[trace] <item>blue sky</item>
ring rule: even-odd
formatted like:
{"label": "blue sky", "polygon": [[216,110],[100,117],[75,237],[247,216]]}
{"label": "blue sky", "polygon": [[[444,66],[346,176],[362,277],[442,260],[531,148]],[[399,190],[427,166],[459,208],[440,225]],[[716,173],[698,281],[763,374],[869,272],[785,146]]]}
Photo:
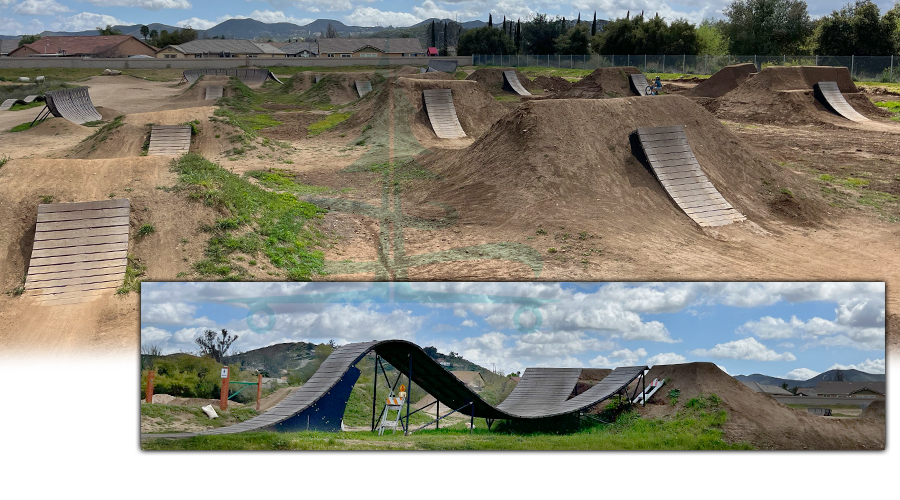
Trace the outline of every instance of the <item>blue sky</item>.
{"label": "blue sky", "polygon": [[[729,4],[730,0],[686,0],[657,2],[649,0],[577,0],[567,3],[545,0],[528,0],[523,2],[508,0],[424,0],[222,0],[214,2],[206,0],[0,0],[0,34],[38,33],[45,30],[62,31],[79,31],[109,24],[130,24],[158,22],[178,26],[190,25],[195,28],[205,29],[229,18],[247,17],[266,22],[291,22],[302,25],[318,18],[337,19],[349,25],[407,26],[432,17],[457,19],[461,21],[486,20],[490,11],[498,21],[504,16],[524,19],[536,12],[573,18],[581,11],[583,19],[590,18],[595,10],[600,18],[623,17],[628,10],[634,13],[645,10],[648,16],[657,13],[670,20],[681,17],[697,22],[710,17],[721,17],[722,8]],[[825,15],[847,3],[843,0],[828,0],[821,2],[808,2],[812,16]],[[894,0],[875,0],[883,12],[894,4]]]}
{"label": "blue sky", "polygon": [[[711,361],[733,375],[757,373],[802,380],[832,368],[855,368],[871,373],[885,373],[885,288],[883,283],[445,283],[384,284],[319,282],[315,283],[143,283],[141,299],[141,344],[159,346],[164,352],[195,351],[193,340],[205,330],[225,328],[240,337],[232,348],[242,351],[289,341],[326,342],[332,338],[340,344],[379,339],[401,338],[448,353],[453,351],[488,368],[510,373],[532,366],[569,367],[606,367]],[[263,300],[248,320],[249,302],[261,296]]]}

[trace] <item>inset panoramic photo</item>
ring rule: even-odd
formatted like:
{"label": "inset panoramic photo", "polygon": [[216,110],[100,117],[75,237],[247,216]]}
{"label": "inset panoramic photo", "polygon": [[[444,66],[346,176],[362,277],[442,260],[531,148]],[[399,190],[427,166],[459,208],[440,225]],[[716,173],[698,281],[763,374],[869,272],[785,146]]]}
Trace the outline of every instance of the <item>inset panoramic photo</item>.
{"label": "inset panoramic photo", "polygon": [[403,450],[885,450],[885,286],[883,282],[494,283],[486,282],[410,283],[147,283],[141,295],[140,447],[145,450]]}

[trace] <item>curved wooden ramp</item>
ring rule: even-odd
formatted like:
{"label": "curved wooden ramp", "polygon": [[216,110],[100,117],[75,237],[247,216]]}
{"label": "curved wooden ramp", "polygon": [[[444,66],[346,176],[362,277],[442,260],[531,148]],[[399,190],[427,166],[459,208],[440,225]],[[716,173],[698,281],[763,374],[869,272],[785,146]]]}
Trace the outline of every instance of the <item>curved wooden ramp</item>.
{"label": "curved wooden ramp", "polygon": [[496,407],[500,410],[521,415],[527,415],[540,411],[548,405],[560,404],[568,399],[576,385],[582,370],[578,368],[526,368],[521,379],[509,395]]}
{"label": "curved wooden ramp", "polygon": [[152,125],[150,141],[148,151],[148,156],[180,156],[189,152],[191,140],[191,125],[170,125],[172,126]]}
{"label": "curved wooden ramp", "polygon": [[54,91],[48,91],[45,95],[47,107],[54,116],[64,118],[77,124],[102,120],[102,116],[97,111],[92,102],[87,87],[77,87],[79,88],[65,89]]}
{"label": "curved wooden ramp", "polygon": [[445,72],[451,74],[451,75],[455,73],[459,63],[455,60],[430,60],[427,67],[425,72],[434,72],[438,71]]}
{"label": "curved wooden ramp", "polygon": [[847,102],[840,90],[836,82],[819,82],[814,85],[814,91],[815,95],[837,114],[852,121],[859,122],[869,121],[870,120],[858,112]]}
{"label": "curved wooden ramp", "polygon": [[372,86],[371,81],[355,81],[355,86],[357,90],[359,97],[361,98],[368,93],[372,91]]}
{"label": "curved wooden ramp", "polygon": [[112,290],[122,286],[127,262],[130,206],[128,198],[82,203],[41,204],[38,208],[38,214],[33,248],[25,285],[26,294],[35,296],[45,304],[57,304],[83,302],[94,298],[99,294],[111,294]]}
{"label": "curved wooden ramp", "polygon": [[668,194],[683,211],[700,226],[719,226],[745,220],[745,217],[735,210],[709,181],[696,159],[686,137],[683,125],[664,127],[638,128],[637,134],[644,152],[654,173]]}
{"label": "curved wooden ramp", "polygon": [[526,90],[519,80],[514,70],[503,71],[505,85],[518,95],[527,96],[532,94]]}
{"label": "curved wooden ramp", "polygon": [[206,87],[205,94],[205,100],[217,99],[223,97],[224,90],[224,86],[215,86],[211,85]]}
{"label": "curved wooden ramp", "polygon": [[35,101],[36,100],[40,101],[41,100],[42,100],[41,96],[37,95],[30,95],[25,97],[22,101],[23,103],[27,104]]}
{"label": "curved wooden ramp", "polygon": [[314,75],[314,83],[319,83],[324,77],[323,75],[317,74],[318,75]]}
{"label": "curved wooden ramp", "polygon": [[451,89],[424,89],[423,94],[426,111],[434,131],[439,138],[446,139],[455,139],[467,136],[458,119],[453,102]]}
{"label": "curved wooden ramp", "polygon": [[639,95],[643,96],[646,95],[646,88],[650,85],[645,75],[641,73],[637,73],[635,74],[629,74],[629,80],[633,90]]}
{"label": "curved wooden ramp", "polygon": [[14,105],[18,102],[18,99],[12,98],[4,100],[1,104],[0,102],[0,111],[4,111],[8,110]]}

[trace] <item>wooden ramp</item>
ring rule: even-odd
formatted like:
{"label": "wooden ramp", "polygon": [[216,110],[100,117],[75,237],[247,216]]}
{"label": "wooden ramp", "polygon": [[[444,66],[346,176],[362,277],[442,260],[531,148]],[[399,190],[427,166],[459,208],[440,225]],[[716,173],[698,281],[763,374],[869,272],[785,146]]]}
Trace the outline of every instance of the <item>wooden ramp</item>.
{"label": "wooden ramp", "polygon": [[128,199],[120,199],[81,203],[39,204],[34,244],[25,285],[26,294],[35,296],[45,304],[57,304],[83,302],[102,294],[112,294],[114,289],[122,286],[127,262],[130,205]]}
{"label": "wooden ramp", "polygon": [[630,74],[629,78],[632,88],[637,94],[642,96],[646,95],[646,88],[650,85],[645,75],[641,73],[637,73],[635,74]]}
{"label": "wooden ramp", "polygon": [[455,139],[465,137],[466,135],[458,119],[453,102],[451,89],[424,89],[423,94],[426,111],[435,133],[439,138],[446,139]]}
{"label": "wooden ramp", "polygon": [[18,99],[12,98],[11,99],[7,99],[0,103],[0,111],[4,111],[9,110],[12,106],[18,102]]}
{"label": "wooden ramp", "polygon": [[11,109],[12,106],[18,103],[23,104],[28,104],[37,100],[39,101],[44,99],[38,95],[29,95],[23,99],[19,99],[13,98],[4,100],[0,105],[0,111],[5,111]]}
{"label": "wooden ramp", "polygon": [[840,90],[836,82],[819,82],[814,85],[814,92],[817,98],[822,101],[837,114],[852,121],[859,122],[869,121],[870,120],[858,112],[847,102]]}
{"label": "wooden ramp", "polygon": [[372,91],[372,86],[371,81],[355,81],[355,85],[359,96],[361,98],[368,93]]}
{"label": "wooden ramp", "polygon": [[280,84],[283,84],[278,78],[267,69],[245,68],[227,68],[223,69],[209,68],[192,69],[183,71],[183,78],[188,84],[192,84],[198,80],[202,75],[223,76],[233,76],[246,85],[260,85],[270,78]]}
{"label": "wooden ramp", "polygon": [[36,100],[42,100],[41,96],[37,95],[30,95],[25,97],[22,101],[26,104],[30,103]]}
{"label": "wooden ramp", "polygon": [[217,86],[211,85],[206,87],[205,96],[205,100],[217,99],[223,97],[224,90],[224,86]]}
{"label": "wooden ramp", "polygon": [[152,128],[148,152],[148,156],[179,156],[189,152],[191,140],[191,129],[190,125],[172,125],[168,126],[154,125]]}
{"label": "wooden ramp", "polygon": [[455,73],[459,63],[455,60],[430,60],[425,72],[438,72],[436,71],[445,72],[451,74],[451,75]]}
{"label": "wooden ramp", "polygon": [[322,79],[325,76],[318,74],[316,75],[314,75],[314,83],[319,83]]}
{"label": "wooden ramp", "polygon": [[668,194],[683,211],[700,226],[720,226],[746,219],[727,202],[710,182],[697,161],[686,137],[683,125],[664,127],[640,128],[636,132],[644,152],[654,173]]}
{"label": "wooden ramp", "polygon": [[518,95],[527,96],[532,94],[526,90],[519,80],[514,70],[503,71],[505,85]]}
{"label": "wooden ramp", "polygon": [[78,87],[78,88],[55,90],[57,91],[48,91],[45,95],[47,107],[54,116],[63,118],[78,124],[89,122],[102,120],[102,116],[97,111],[92,102],[87,87]]}
{"label": "wooden ramp", "polygon": [[500,410],[520,415],[530,415],[542,412],[545,408],[562,403],[568,399],[576,385],[582,370],[578,368],[526,368],[521,379],[508,396],[496,408]]}

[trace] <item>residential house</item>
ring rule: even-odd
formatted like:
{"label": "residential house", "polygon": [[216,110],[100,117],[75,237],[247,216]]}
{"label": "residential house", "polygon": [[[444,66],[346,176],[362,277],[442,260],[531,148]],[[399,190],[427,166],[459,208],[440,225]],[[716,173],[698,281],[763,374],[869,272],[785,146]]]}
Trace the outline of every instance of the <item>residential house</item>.
{"label": "residential house", "polygon": [[318,57],[319,53],[318,43],[314,42],[294,42],[281,46],[280,50],[287,54],[287,57]]}
{"label": "residential house", "polygon": [[87,57],[100,58],[127,57],[138,55],[156,56],[157,49],[130,35],[114,35],[104,36],[46,36],[32,43],[24,45],[10,52],[8,56],[15,57]]}
{"label": "residential house", "polygon": [[0,56],[6,56],[12,51],[18,48],[18,44],[21,39],[2,39],[0,42]]}
{"label": "residential house", "polygon": [[254,42],[243,39],[198,39],[178,45],[169,45],[158,52],[157,57],[167,59],[196,58],[233,58],[237,57],[266,58],[282,58],[287,56],[284,52],[270,44]]}
{"label": "residential house", "polygon": [[792,393],[779,386],[761,384],[757,382],[747,381],[742,381],[742,383],[758,393],[762,393],[769,396],[792,396]]}
{"label": "residential house", "polygon": [[415,57],[422,56],[425,52],[420,42],[415,38],[368,39],[360,38],[319,38],[318,43],[319,57],[363,58],[390,57]]}
{"label": "residential house", "polygon": [[819,381],[816,388],[819,397],[843,397],[865,399],[885,400],[886,392],[886,382],[851,382]]}

